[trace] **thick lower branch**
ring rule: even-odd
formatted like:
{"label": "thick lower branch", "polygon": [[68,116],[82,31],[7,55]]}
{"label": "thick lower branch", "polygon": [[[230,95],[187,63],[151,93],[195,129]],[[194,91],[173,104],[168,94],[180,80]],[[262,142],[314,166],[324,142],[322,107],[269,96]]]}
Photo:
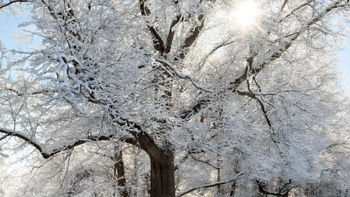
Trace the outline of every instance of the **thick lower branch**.
{"label": "thick lower branch", "polygon": [[[51,151],[45,151],[42,144],[41,144],[34,139],[31,138],[22,133],[17,132],[9,130],[10,129],[0,128],[0,133],[3,133],[9,136],[17,137],[23,140],[32,146],[39,151],[43,158],[47,159],[63,151],[69,150],[73,149],[73,148],[86,143],[86,142],[107,141],[111,140],[116,135],[114,134],[102,136],[89,136],[85,138],[80,139],[68,144],[66,144],[59,148],[54,149]],[[123,141],[130,144],[137,145],[138,143],[135,139],[131,138],[124,138]]]}

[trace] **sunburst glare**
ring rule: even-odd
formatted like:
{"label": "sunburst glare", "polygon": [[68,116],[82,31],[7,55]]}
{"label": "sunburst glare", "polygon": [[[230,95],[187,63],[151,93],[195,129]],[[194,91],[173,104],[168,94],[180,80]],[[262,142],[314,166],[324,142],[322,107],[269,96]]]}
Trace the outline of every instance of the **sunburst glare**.
{"label": "sunburst glare", "polygon": [[259,17],[261,13],[257,2],[253,0],[245,0],[247,1],[242,1],[236,5],[236,6],[232,11],[232,13],[234,20],[239,26],[241,28],[244,30],[252,29],[252,28],[256,27]]}

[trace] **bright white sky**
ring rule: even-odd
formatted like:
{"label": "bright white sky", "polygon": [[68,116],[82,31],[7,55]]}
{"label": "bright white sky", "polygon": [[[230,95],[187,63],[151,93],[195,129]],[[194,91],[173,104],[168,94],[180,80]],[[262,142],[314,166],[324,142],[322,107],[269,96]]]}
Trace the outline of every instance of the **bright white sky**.
{"label": "bright white sky", "polygon": [[341,69],[343,72],[343,82],[349,94],[350,92],[350,34],[349,32],[349,36],[346,40],[347,46],[345,49],[339,51],[339,59],[341,67]]}

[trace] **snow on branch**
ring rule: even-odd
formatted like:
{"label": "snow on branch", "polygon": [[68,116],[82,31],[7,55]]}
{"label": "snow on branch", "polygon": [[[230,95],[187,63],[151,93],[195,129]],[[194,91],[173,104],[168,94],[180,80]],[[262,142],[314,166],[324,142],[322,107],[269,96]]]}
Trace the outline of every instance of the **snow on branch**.
{"label": "snow on branch", "polygon": [[[6,137],[8,136],[12,136],[17,137],[23,140],[34,147],[35,148],[42,154],[44,158],[45,158],[43,150],[41,145],[33,139],[29,137],[24,134],[17,132],[4,128],[0,128],[0,133],[2,133],[6,134]],[[1,138],[4,139],[5,137]]]}
{"label": "snow on branch", "polygon": [[2,90],[6,90],[9,91],[17,95],[18,96],[36,95],[48,93],[55,93],[59,91],[55,90],[48,90],[50,89],[44,90],[40,90],[27,93],[23,93],[15,89],[10,88],[4,89]]}
{"label": "snow on branch", "polygon": [[196,187],[195,187],[177,195],[176,197],[180,197],[199,189],[215,187],[216,186],[230,183],[236,181],[238,177],[242,176],[245,173],[240,173],[238,174],[233,178],[229,180],[219,182],[211,184],[204,185]]}
{"label": "snow on branch", "polygon": [[[149,21],[145,21],[147,22],[147,26],[153,37],[153,42],[154,48],[162,54],[163,54],[165,49],[164,42],[161,36],[154,26],[149,23]],[[140,2],[140,9],[142,16],[147,17],[151,14],[151,12],[147,5],[148,1],[149,0],[139,0]]]}
{"label": "snow on branch", "polygon": [[[223,93],[227,91],[231,91],[232,92],[237,93],[237,88],[250,77],[253,77],[260,73],[262,70],[274,61],[282,56],[294,43],[298,38],[312,26],[321,20],[333,11],[341,7],[345,7],[349,5],[349,0],[339,0],[332,3],[317,15],[313,17],[301,28],[291,34],[285,36],[285,40],[282,45],[280,50],[274,51],[270,51],[271,53],[261,64],[253,66],[253,61],[254,57],[259,54],[255,54],[246,59],[249,65],[249,69],[244,68],[244,71],[237,77],[233,81],[229,83],[229,87],[224,88]],[[193,114],[208,106],[212,100],[208,95],[204,98],[200,99],[196,103],[191,105],[193,107],[189,107],[180,114],[180,117],[188,118]],[[190,108],[192,110],[186,110]]]}
{"label": "snow on branch", "polygon": [[[63,151],[73,149],[73,148],[86,143],[86,142],[105,141],[111,140],[115,135],[113,134],[109,135],[89,136],[88,137],[79,139],[67,144],[61,146],[61,147],[53,149],[54,150],[48,151],[44,150],[43,145],[36,141],[36,140],[29,137],[24,134],[17,132],[4,128],[0,128],[0,133],[4,133],[6,137],[8,136],[12,136],[17,137],[23,140],[34,147],[34,148],[38,150],[44,159],[47,159]],[[137,145],[137,141],[135,139],[131,138],[124,138],[123,141],[130,144]]]}
{"label": "snow on branch", "polygon": [[9,6],[14,3],[18,3],[29,2],[28,0],[14,0],[10,1],[6,3],[0,4],[0,9],[4,8],[8,6]]}
{"label": "snow on branch", "polygon": [[185,75],[181,73],[169,62],[165,60],[161,59],[156,59],[156,61],[157,61],[164,64],[173,71],[176,75],[177,76],[182,79],[185,79],[190,80],[190,81],[196,88],[206,92],[211,92],[213,91],[209,89],[198,84],[193,78],[188,75]]}

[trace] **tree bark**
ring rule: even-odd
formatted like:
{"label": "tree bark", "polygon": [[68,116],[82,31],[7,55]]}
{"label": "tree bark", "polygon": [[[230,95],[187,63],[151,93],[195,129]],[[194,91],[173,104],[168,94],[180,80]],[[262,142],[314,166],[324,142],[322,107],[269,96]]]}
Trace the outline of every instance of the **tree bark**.
{"label": "tree bark", "polygon": [[[114,168],[115,166],[115,172],[114,172],[117,179],[117,184],[119,192],[121,196],[122,197],[128,197],[129,195],[128,190],[127,192],[126,184],[125,171],[123,159],[122,150],[119,150],[116,148],[114,157],[115,161]],[[117,145],[116,147],[118,147]]]}
{"label": "tree bark", "polygon": [[171,147],[171,143],[166,141],[167,147],[159,147],[152,138],[152,137],[142,130],[140,126],[136,124],[132,124],[133,129],[129,131],[139,142],[143,150],[149,155],[151,163],[151,197],[175,197],[175,172],[174,157],[174,153]]}
{"label": "tree bark", "polygon": [[231,186],[230,197],[234,197],[235,195],[236,185],[236,181],[234,181]]}
{"label": "tree bark", "polygon": [[172,152],[168,151],[168,153],[160,160],[152,158],[153,157],[150,158],[151,162],[151,197],[174,197],[175,195],[175,178],[174,174],[175,170],[174,161],[174,155]]}

